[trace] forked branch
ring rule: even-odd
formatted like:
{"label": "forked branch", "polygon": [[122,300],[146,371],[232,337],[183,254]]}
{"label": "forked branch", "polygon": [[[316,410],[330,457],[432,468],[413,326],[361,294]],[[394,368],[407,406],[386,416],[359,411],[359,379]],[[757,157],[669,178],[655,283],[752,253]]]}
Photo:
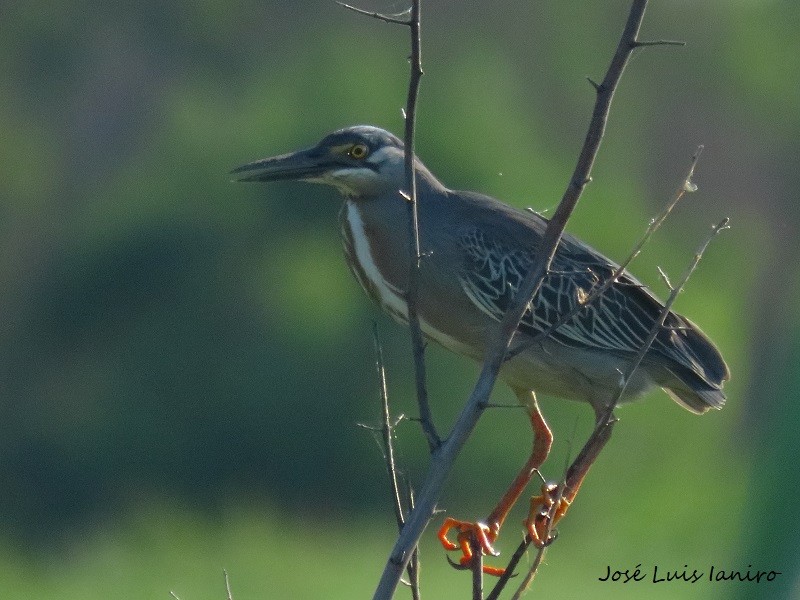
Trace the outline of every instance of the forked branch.
{"label": "forked branch", "polygon": [[507,360],[517,355],[526,349],[541,343],[545,339],[552,335],[558,328],[569,322],[582,311],[586,309],[603,294],[624,275],[628,267],[639,255],[646,244],[661,226],[685,194],[696,191],[696,185],[691,181],[704,146],[700,145],[695,152],[691,164],[685,177],[669,202],[658,216],[650,221],[648,228],[627,257],[612,273],[608,278],[593,287],[581,302],[562,315],[552,324],[543,331],[524,341],[513,346],[507,353]]}
{"label": "forked branch", "polygon": [[[694,272],[712,240],[720,233],[728,229],[728,218],[712,227],[711,231],[697,250],[677,285],[669,284],[670,294],[644,342],[622,376],[619,389],[614,400],[607,408],[598,421],[591,435],[577,457],[569,467],[559,487],[560,492],[574,487],[576,481],[580,480],[594,462],[610,437],[615,421],[613,413],[631,378],[640,365],[656,337],[664,326],[664,322],[677,298]],[[508,578],[530,545],[530,539],[527,535],[513,555],[506,569],[506,574],[498,582],[486,600],[496,600],[508,582]],[[543,559],[547,546],[538,548],[534,559],[525,577],[512,598],[520,598],[533,580]],[[551,514],[547,524],[552,523],[555,515]],[[559,505],[556,501],[553,510]],[[545,533],[549,537],[550,531]]]}
{"label": "forked branch", "polygon": [[470,435],[489,400],[490,394],[504,361],[513,335],[549,268],[569,217],[574,209],[585,186],[590,180],[591,169],[603,137],[613,95],[632,52],[636,47],[638,34],[647,4],[647,0],[634,0],[622,35],[606,75],[597,89],[597,96],[588,132],[575,169],[566,191],[546,229],[539,252],[518,291],[514,301],[502,319],[495,338],[489,346],[479,378],[449,437],[434,454],[414,510],[408,516],[406,523],[391,553],[373,598],[387,600],[392,597],[400,577],[432,515],[442,489],[457,456]]}

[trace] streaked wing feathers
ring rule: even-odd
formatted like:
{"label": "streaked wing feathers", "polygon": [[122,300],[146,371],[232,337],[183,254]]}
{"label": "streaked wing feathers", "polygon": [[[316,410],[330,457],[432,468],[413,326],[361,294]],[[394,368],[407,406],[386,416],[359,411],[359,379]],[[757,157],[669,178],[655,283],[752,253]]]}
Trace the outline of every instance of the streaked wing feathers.
{"label": "streaked wing feathers", "polygon": [[[568,347],[609,352],[628,357],[638,352],[658,317],[662,305],[640,283],[625,274],[620,280],[552,332],[550,338]],[[573,239],[565,237],[539,292],[520,323],[519,330],[533,336],[547,332],[558,320],[584,302],[592,290],[612,276],[616,265]],[[461,286],[473,303],[494,319],[500,320],[512,301],[532,262],[531,250],[512,247],[488,236],[482,230],[474,229],[462,235],[460,241],[466,257],[460,276]],[[702,374],[704,368],[689,346],[680,342],[680,330],[690,326],[676,314],[670,313],[650,350]]]}

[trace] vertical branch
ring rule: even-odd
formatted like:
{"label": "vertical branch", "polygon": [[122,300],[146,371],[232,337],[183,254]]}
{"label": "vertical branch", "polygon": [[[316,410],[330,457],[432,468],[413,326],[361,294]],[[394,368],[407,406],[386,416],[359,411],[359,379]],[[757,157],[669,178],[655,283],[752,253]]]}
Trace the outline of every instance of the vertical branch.
{"label": "vertical branch", "polygon": [[441,442],[434,425],[430,408],[426,384],[425,345],[417,309],[419,294],[419,273],[422,254],[420,242],[415,159],[415,139],[416,109],[420,83],[423,73],[421,65],[420,0],[412,0],[411,12],[408,24],[411,32],[411,56],[410,76],[405,113],[404,152],[406,185],[409,217],[408,222],[410,245],[409,268],[409,280],[406,298],[409,326],[411,336],[417,398],[421,423],[431,454],[438,448]]}
{"label": "vertical branch", "polygon": [[470,566],[472,575],[472,596],[473,600],[483,600],[483,589],[484,585],[483,570],[482,549],[477,539],[473,536],[469,543],[471,544],[473,553],[473,559]]}
{"label": "vertical branch", "polygon": [[423,255],[420,242],[416,178],[415,151],[415,138],[416,110],[421,78],[423,74],[421,63],[421,41],[420,0],[412,0],[410,15],[407,20],[392,16],[363,10],[342,2],[336,2],[349,10],[389,23],[408,26],[411,34],[410,74],[406,105],[403,112],[405,121],[404,144],[405,190],[400,190],[400,194],[408,202],[409,270],[408,288],[405,292],[414,366],[416,391],[420,422],[432,454],[442,443],[434,425],[427,392],[427,380],[425,360],[425,343],[418,314],[419,280],[419,271]]}
{"label": "vertical branch", "polygon": [[590,172],[604,133],[613,94],[632,52],[637,46],[637,37],[648,0],[634,0],[616,51],[602,84],[596,86],[597,96],[588,132],[574,172],[566,191],[546,229],[539,250],[527,275],[519,287],[515,298],[499,325],[495,338],[488,348],[479,378],[450,435],[435,454],[418,499],[417,507],[408,516],[406,523],[390,555],[373,598],[388,600],[394,593],[401,574],[430,519],[444,484],[461,449],[474,428],[488,401],[511,341],[520,321],[538,290],[549,268],[567,222],[585,186],[590,180]]}
{"label": "vertical branch", "polygon": [[[420,569],[419,546],[415,547],[407,569],[409,576],[409,583],[412,593],[412,600],[420,600],[420,586],[419,582],[420,574]],[[413,490],[407,480],[407,494],[409,511],[414,511],[415,503]]]}

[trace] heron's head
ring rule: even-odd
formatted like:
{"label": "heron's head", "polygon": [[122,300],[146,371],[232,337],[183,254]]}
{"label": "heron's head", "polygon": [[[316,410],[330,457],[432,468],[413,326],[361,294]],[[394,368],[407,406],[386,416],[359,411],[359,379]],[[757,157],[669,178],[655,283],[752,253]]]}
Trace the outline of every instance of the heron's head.
{"label": "heron's head", "polygon": [[314,147],[253,162],[234,169],[232,173],[240,176],[240,181],[262,181],[295,180],[332,185],[345,195],[351,197],[365,197],[388,191],[397,191],[404,187],[404,146],[402,141],[391,133],[377,127],[362,125],[342,129],[327,135]]}

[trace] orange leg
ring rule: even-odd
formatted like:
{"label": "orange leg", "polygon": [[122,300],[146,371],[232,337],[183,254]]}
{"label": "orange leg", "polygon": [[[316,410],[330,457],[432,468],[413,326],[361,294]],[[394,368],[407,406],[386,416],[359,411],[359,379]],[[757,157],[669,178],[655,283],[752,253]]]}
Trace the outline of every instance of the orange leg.
{"label": "orange leg", "polygon": [[563,492],[560,485],[552,482],[545,483],[541,489],[541,494],[531,498],[529,517],[524,522],[532,542],[536,546],[541,548],[552,542],[551,530],[565,514],[573,502],[591,466],[610,437],[615,419],[605,423],[603,411],[597,408],[596,413],[596,427],[591,437],[569,468],[566,475]]}
{"label": "orange leg", "polygon": [[[528,391],[516,390],[519,401],[527,406],[534,435],[534,441],[531,455],[495,508],[494,508],[485,522],[470,522],[447,518],[438,532],[439,539],[446,550],[456,550],[460,548],[462,552],[460,564],[466,566],[472,561],[471,538],[477,540],[484,555],[498,555],[492,545],[499,534],[500,528],[514,505],[535,473],[547,458],[553,441],[553,435],[543,416],[533,393]],[[484,572],[491,575],[502,575],[503,569],[484,566]],[[453,543],[446,536],[452,528],[458,529],[458,543]]]}

